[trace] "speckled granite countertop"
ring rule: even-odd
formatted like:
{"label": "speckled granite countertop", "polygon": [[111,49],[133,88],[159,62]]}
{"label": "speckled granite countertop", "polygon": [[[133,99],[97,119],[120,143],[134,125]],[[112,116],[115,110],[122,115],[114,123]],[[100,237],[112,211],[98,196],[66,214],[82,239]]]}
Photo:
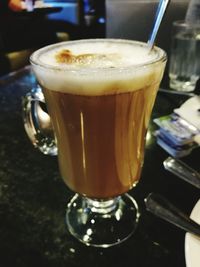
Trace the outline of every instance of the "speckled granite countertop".
{"label": "speckled granite countertop", "polygon": [[[199,197],[199,191],[164,170],[162,164],[163,160],[169,155],[156,145],[154,137],[147,146],[144,166],[141,180],[138,185],[130,194],[134,195],[140,206],[141,216],[138,228],[133,236],[127,241],[118,246],[107,249],[99,249],[85,246],[74,239],[69,233],[65,224],[65,211],[67,202],[73,194],[64,184],[59,174],[56,157],[46,156],[32,146],[24,130],[22,115],[21,99],[31,88],[36,81],[28,68],[0,79],[0,267],[33,267],[38,266],[47,267],[77,267],[81,266],[104,267],[132,266],[141,267],[170,267],[174,266],[185,267],[184,248],[184,232],[153,216],[144,210],[143,198],[151,191],[157,192],[164,195],[184,211],[189,214]],[[183,99],[159,92],[153,114],[154,117],[171,113],[174,107],[178,106]],[[197,148],[186,160],[190,165],[199,170],[199,158],[200,152]]]}

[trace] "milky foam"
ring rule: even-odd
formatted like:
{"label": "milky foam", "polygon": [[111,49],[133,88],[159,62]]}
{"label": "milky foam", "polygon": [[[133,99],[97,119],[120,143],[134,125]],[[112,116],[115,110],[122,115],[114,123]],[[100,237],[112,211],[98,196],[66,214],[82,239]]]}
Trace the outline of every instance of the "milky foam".
{"label": "milky foam", "polygon": [[163,73],[165,55],[163,51],[157,48],[150,53],[146,45],[139,42],[121,40],[105,39],[93,39],[91,40],[84,40],[60,43],[43,48],[35,52],[31,57],[31,61],[38,80],[42,86],[51,90],[59,91],[77,94],[90,95],[109,94],[118,93],[126,91],[136,90],[149,85],[155,82],[159,82]]}

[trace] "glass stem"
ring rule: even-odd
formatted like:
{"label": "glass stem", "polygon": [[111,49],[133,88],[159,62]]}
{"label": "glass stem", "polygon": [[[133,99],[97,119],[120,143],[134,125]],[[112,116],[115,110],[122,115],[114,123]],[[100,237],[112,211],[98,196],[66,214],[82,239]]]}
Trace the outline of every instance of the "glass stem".
{"label": "glass stem", "polygon": [[85,207],[86,208],[90,209],[93,212],[101,214],[106,214],[111,212],[117,209],[118,208],[118,204],[121,197],[119,196],[112,199],[106,200],[100,199],[102,200],[98,200],[85,197],[83,200]]}

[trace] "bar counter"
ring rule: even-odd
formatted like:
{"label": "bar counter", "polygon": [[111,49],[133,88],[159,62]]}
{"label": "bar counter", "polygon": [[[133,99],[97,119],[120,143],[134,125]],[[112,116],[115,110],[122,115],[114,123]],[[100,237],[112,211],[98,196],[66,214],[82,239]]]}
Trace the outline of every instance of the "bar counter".
{"label": "bar counter", "polygon": [[[155,192],[164,196],[188,215],[199,198],[199,190],[163,169],[163,162],[169,155],[157,145],[153,133],[155,126],[152,120],[149,126],[149,136],[146,146],[144,165],[140,182],[130,193],[138,203],[141,215],[137,229],[133,236],[122,244],[109,248],[97,248],[85,246],[70,235],[65,224],[65,214],[67,203],[73,194],[65,185],[60,176],[56,157],[44,155],[32,145],[25,133],[22,116],[22,96],[29,92],[36,81],[28,66],[22,70],[0,78],[0,263],[1,267],[33,267],[37,266],[48,267],[77,267],[81,266],[102,267],[134,267],[185,267],[185,232],[145,211],[144,198],[151,192]],[[173,109],[179,106],[188,98],[159,92],[152,115],[152,119],[159,116],[172,113]],[[200,171],[199,161],[200,151],[197,147],[192,154],[182,159],[196,170]]]}
{"label": "bar counter", "polygon": [[24,9],[18,12],[12,12],[13,15],[17,17],[18,15],[18,17],[25,16],[33,16],[31,17],[38,16],[43,16],[53,13],[61,12],[62,11],[62,7],[54,6],[44,6],[42,7],[36,7],[32,10],[30,11],[26,11],[28,10]]}

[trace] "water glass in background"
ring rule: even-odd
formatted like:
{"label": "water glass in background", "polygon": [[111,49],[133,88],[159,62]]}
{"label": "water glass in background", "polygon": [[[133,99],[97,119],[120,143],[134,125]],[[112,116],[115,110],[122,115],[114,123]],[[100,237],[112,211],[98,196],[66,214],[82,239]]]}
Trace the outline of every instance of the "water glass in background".
{"label": "water glass in background", "polygon": [[175,21],[173,24],[172,41],[171,46],[169,75],[170,79],[170,88],[179,91],[183,91],[187,92],[195,90],[196,83],[200,76],[200,25],[194,24],[196,25],[190,25],[183,21]]}

